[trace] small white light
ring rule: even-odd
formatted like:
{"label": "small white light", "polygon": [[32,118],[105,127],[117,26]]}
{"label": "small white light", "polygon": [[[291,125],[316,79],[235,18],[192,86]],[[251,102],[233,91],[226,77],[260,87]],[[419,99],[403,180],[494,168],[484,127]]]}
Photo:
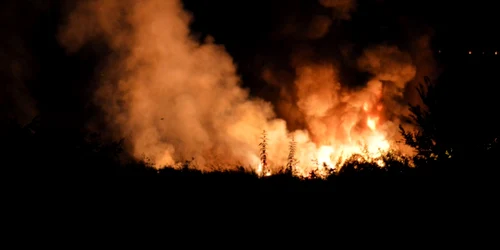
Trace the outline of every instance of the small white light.
{"label": "small white light", "polygon": [[493,53],[496,55],[499,53],[496,51]]}
{"label": "small white light", "polygon": [[441,53],[441,50],[438,50],[438,53]]}
{"label": "small white light", "polygon": [[468,54],[471,55],[472,53],[472,51],[469,51]]}

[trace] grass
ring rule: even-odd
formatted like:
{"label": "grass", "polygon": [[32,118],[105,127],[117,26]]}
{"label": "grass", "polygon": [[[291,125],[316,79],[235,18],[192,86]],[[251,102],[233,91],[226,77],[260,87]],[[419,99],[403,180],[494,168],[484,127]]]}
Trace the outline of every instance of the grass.
{"label": "grass", "polygon": [[97,189],[110,188],[114,190],[142,190],[147,193],[153,192],[158,194],[179,192],[206,193],[214,194],[223,193],[262,193],[314,192],[329,193],[335,196],[356,196],[389,195],[394,197],[431,194],[439,194],[444,190],[449,193],[453,190],[457,194],[479,190],[483,193],[494,191],[494,178],[497,174],[498,157],[498,146],[488,151],[483,150],[458,153],[454,158],[443,157],[436,160],[427,160],[417,159],[414,167],[410,167],[408,159],[402,161],[391,155],[384,156],[385,167],[381,168],[368,162],[347,161],[338,173],[333,173],[324,179],[312,178],[306,179],[293,176],[284,171],[268,177],[260,177],[256,174],[237,167],[233,170],[203,172],[187,166],[179,169],[169,168],[155,169],[145,162],[130,160],[124,161],[118,160],[126,155],[121,149],[122,142],[103,144],[97,137],[89,141],[87,136],[61,136],[53,137],[51,133],[41,131],[34,134],[24,127],[12,126],[1,136],[4,152],[2,175],[6,182],[13,182],[15,186],[29,186],[38,188],[44,186],[56,186],[55,190],[65,190],[70,187],[78,189]]}

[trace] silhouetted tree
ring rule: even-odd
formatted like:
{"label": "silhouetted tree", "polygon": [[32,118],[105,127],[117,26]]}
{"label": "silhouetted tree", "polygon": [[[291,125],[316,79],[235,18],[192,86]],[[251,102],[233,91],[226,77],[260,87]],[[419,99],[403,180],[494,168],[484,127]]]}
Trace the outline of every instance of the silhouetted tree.
{"label": "silhouetted tree", "polygon": [[294,167],[298,162],[296,158],[295,159],[296,147],[296,143],[293,137],[292,138],[289,144],[289,154],[287,159],[286,172],[288,174],[292,174],[293,172]]}
{"label": "silhouetted tree", "polygon": [[443,119],[442,115],[442,107],[440,107],[438,102],[436,85],[432,84],[429,78],[425,77],[425,85],[420,84],[417,88],[418,93],[421,99],[423,105],[410,105],[409,109],[411,113],[410,118],[411,124],[415,125],[417,129],[416,131],[407,131],[400,125],[400,131],[404,138],[406,144],[417,150],[418,155],[426,159],[436,158],[445,154],[445,153],[449,154],[449,146],[446,140],[444,131],[440,128],[443,124],[439,119]]}
{"label": "silhouetted tree", "polygon": [[267,161],[267,149],[268,143],[267,134],[266,130],[263,130],[261,138],[261,142],[259,143],[260,153],[260,159],[262,167],[262,174],[265,173],[266,173],[268,164]]}

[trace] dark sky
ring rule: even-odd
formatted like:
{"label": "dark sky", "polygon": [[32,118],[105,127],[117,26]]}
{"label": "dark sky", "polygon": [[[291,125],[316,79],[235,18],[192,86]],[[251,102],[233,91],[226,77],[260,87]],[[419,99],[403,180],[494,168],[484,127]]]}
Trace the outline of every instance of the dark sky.
{"label": "dark sky", "polygon": [[[449,39],[456,38],[458,43],[465,45],[479,40],[491,44],[498,41],[490,41],[495,38],[494,30],[500,20],[497,7],[490,1],[433,1],[429,0],[413,1],[381,0],[358,0],[358,10],[353,14],[352,22],[358,25],[365,25],[370,28],[374,26],[383,25],[395,26],[402,22],[417,23],[431,26],[442,35],[447,35]],[[277,31],[280,23],[290,16],[301,16],[305,18],[321,12],[316,0],[278,0],[268,1],[264,0],[244,1],[218,0],[184,0],[185,7],[193,12],[195,17],[194,29],[211,33],[219,40],[226,43],[247,41],[249,43],[264,42],[269,39],[272,33]],[[242,28],[236,29],[230,27],[234,25]]]}
{"label": "dark sky", "polygon": [[[353,13],[350,21],[339,21],[329,34],[319,41],[305,41],[299,36],[285,36],[280,33],[288,20],[307,21],[315,15],[328,13],[315,0],[259,0],[245,1],[223,0],[184,0],[185,7],[194,14],[193,33],[201,38],[210,33],[217,43],[223,44],[234,59],[247,86],[263,87],[259,82],[260,68],[264,62],[286,63],[291,49],[304,42],[310,43],[319,48],[326,48],[334,54],[336,49],[332,44],[347,42],[363,45],[389,40],[395,42],[406,41],[416,33],[423,33],[433,30],[436,43],[445,48],[492,47],[497,46],[498,40],[495,30],[499,19],[498,10],[491,1],[458,2],[444,1],[419,1],[359,0],[357,11]],[[7,0],[2,2],[0,19],[3,23],[0,53],[0,63],[2,64],[1,79],[5,84],[1,94],[2,113],[25,113],[27,118],[31,115],[29,105],[35,105],[38,112],[54,118],[56,124],[71,117],[75,124],[81,124],[92,114],[88,100],[92,92],[93,80],[100,61],[106,54],[106,49],[98,46],[85,49],[69,57],[57,42],[56,35],[64,9],[76,1],[37,0],[29,1]],[[31,96],[34,101],[30,101],[21,95]]]}
{"label": "dark sky", "polygon": [[264,0],[244,1],[218,0],[184,0],[185,7],[193,13],[194,19],[192,30],[202,36],[208,34],[214,36],[216,42],[224,45],[236,62],[245,84],[250,84],[259,90],[265,83],[259,83],[261,68],[267,63],[287,65],[291,51],[303,42],[319,49],[326,47],[319,53],[335,57],[335,51],[341,49],[335,46],[345,43],[354,44],[360,48],[373,44],[388,42],[404,47],[421,34],[433,34],[434,49],[454,53],[462,53],[472,48],[497,48],[500,40],[494,31],[500,20],[497,10],[491,2],[483,1],[467,2],[433,1],[429,0],[415,1],[380,0],[358,0],[358,5],[350,20],[336,22],[328,35],[319,41],[304,41],[301,37],[281,35],[283,24],[292,20],[307,23],[314,15],[330,14],[314,0],[278,0],[268,1]]}

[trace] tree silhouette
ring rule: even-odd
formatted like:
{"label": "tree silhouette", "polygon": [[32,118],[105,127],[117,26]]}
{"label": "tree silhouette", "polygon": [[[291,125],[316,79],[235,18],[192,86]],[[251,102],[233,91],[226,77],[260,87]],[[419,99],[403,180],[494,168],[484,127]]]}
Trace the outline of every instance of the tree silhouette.
{"label": "tree silhouette", "polygon": [[295,159],[296,147],[296,143],[293,137],[292,137],[289,144],[289,152],[287,160],[286,171],[284,171],[288,174],[292,174],[294,168],[298,162],[296,158]]}
{"label": "tree silhouette", "polygon": [[400,125],[399,127],[406,144],[417,150],[419,156],[428,159],[434,159],[445,154],[449,154],[450,148],[449,142],[446,140],[445,125],[442,120],[444,116],[443,112],[443,108],[438,101],[437,90],[436,85],[432,83],[428,77],[424,77],[425,85],[420,84],[417,88],[418,93],[423,105],[409,105],[409,109],[411,113],[409,122],[417,128],[416,131],[407,131]]}
{"label": "tree silhouette", "polygon": [[261,142],[259,143],[260,153],[260,160],[262,168],[261,171],[262,174],[266,173],[268,169],[267,156],[267,151],[268,141],[267,134],[266,130],[263,130],[261,138]]}

